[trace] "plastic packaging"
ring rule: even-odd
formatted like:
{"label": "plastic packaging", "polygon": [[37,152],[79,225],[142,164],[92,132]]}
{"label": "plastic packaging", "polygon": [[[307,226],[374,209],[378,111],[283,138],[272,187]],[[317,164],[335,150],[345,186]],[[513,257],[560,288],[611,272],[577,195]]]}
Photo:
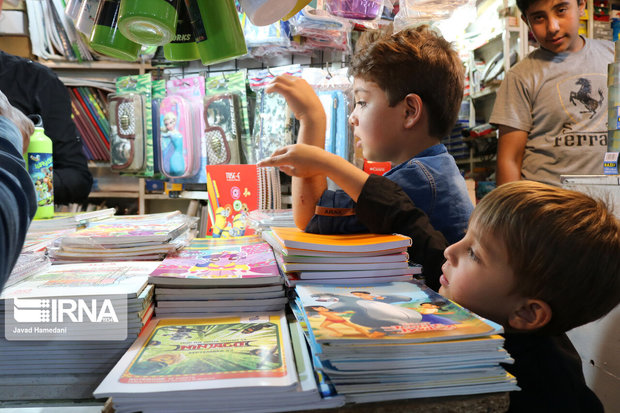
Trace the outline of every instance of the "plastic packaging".
{"label": "plastic packaging", "polygon": [[182,178],[195,175],[200,165],[200,123],[196,124],[192,111],[196,110],[189,101],[178,95],[168,95],[162,101],[160,107],[160,150],[161,170],[163,174],[170,178]]}
{"label": "plastic packaging", "polygon": [[26,166],[35,188],[38,206],[35,215],[34,219],[47,218],[52,218],[54,214],[53,179],[53,145],[51,139],[45,135],[41,117],[36,115],[32,118],[35,122],[35,130],[30,138],[30,142],[24,157]]}
{"label": "plastic packaging", "polygon": [[109,118],[111,130],[111,168],[114,170],[121,170],[131,172],[138,172],[144,170],[145,156],[145,112],[144,97],[136,93],[128,93],[124,94],[110,94],[108,98],[109,102]]}
{"label": "plastic packaging", "polygon": [[177,18],[177,8],[178,0],[121,0],[118,24],[120,31],[129,39],[135,42],[143,45],[156,46],[163,45],[170,42],[174,37],[176,32]]}
{"label": "plastic packaging", "polygon": [[128,61],[133,61],[137,60],[141,49],[141,45],[130,40],[123,35],[118,27],[118,17],[120,5],[120,0],[103,0],[99,5],[95,21],[95,25],[90,36],[90,46],[97,52],[112,57]]}
{"label": "plastic packaging", "polygon": [[246,54],[247,50],[243,33],[235,5],[233,0],[204,1],[186,0],[195,35],[197,45],[201,60],[204,65],[208,65],[233,59]]}
{"label": "plastic packaging", "polygon": [[240,163],[239,145],[240,137],[240,100],[238,95],[230,93],[225,93],[205,98],[204,115],[206,126],[205,130],[207,146],[207,151],[208,163],[211,165],[222,164],[236,164]]}
{"label": "plastic packaging", "polygon": [[325,5],[327,11],[336,16],[357,20],[373,20],[378,19],[381,15],[383,7],[383,0],[326,0]]}
{"label": "plastic packaging", "polygon": [[193,28],[186,5],[184,1],[180,1],[178,5],[178,16],[177,20],[176,33],[171,42],[163,46],[164,54],[165,58],[170,61],[188,61],[201,59],[195,41],[195,36]]}

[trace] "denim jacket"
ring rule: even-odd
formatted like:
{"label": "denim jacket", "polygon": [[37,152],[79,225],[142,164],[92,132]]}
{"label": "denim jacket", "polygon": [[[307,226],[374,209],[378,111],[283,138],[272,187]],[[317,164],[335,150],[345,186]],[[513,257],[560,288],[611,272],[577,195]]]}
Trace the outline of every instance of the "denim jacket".
{"label": "denim jacket", "polygon": [[[453,158],[443,144],[437,144],[426,149],[409,160],[391,169],[384,176],[398,184],[416,205],[427,214],[433,227],[443,233],[450,244],[458,241],[464,236],[470,215],[474,209],[467,192],[465,182],[459,171]],[[306,228],[306,232],[327,234],[368,232],[367,228],[357,220],[356,216],[328,216],[315,214]],[[322,195],[317,205],[326,208],[354,208],[355,203],[343,190],[336,191],[326,190]]]}

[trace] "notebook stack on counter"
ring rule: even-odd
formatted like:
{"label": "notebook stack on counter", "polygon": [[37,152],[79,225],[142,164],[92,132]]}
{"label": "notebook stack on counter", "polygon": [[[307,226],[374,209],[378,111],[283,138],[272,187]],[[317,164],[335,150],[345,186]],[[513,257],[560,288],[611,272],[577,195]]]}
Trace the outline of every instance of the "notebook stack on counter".
{"label": "notebook stack on counter", "polygon": [[289,286],[294,286],[299,282],[322,284],[344,283],[361,284],[372,282],[407,281],[412,280],[414,274],[421,274],[421,266],[409,265],[407,249],[411,244],[411,238],[402,235],[364,234],[326,235],[306,233],[294,227],[274,227],[269,231],[263,232],[262,236],[273,248],[281,271],[286,275],[286,281]]}
{"label": "notebook stack on counter", "polygon": [[470,312],[437,294],[420,283],[391,282],[378,284],[354,285],[318,285],[299,283],[295,289],[297,296],[293,310],[302,327],[311,349],[315,369],[323,374],[339,395],[344,395],[348,403],[510,391],[518,389],[515,378],[506,372],[498,363],[512,363],[510,356],[503,348],[502,327]]}
{"label": "notebook stack on counter", "polygon": [[4,374],[0,381],[0,400],[47,400],[91,398],[94,389],[134,341],[153,315],[153,287],[147,285],[148,275],[160,262],[124,262],[54,265],[5,288],[0,296],[0,326],[5,333],[0,339],[0,369]]}
{"label": "notebook stack on counter", "polygon": [[136,216],[116,216],[94,223],[87,228],[83,229],[62,237],[57,247],[49,249],[53,261],[58,263],[73,262],[116,261],[161,260],[165,255],[176,251],[189,243],[195,234],[196,218],[191,218],[176,211],[171,213],[151,214]]}
{"label": "notebook stack on counter", "polygon": [[210,238],[194,239],[189,246],[166,258],[149,277],[149,283],[155,285],[156,309],[156,316],[194,316],[209,313],[232,313],[281,310],[287,302],[282,278],[278,270],[274,255],[269,245],[256,235],[223,239]]}

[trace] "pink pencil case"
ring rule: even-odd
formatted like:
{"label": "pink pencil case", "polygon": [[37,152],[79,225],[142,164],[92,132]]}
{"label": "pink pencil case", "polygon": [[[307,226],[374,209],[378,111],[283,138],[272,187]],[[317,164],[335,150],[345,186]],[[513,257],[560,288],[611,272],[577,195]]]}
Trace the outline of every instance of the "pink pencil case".
{"label": "pink pencil case", "polygon": [[196,122],[195,111],[202,111],[202,106],[198,107],[195,102],[178,95],[170,95],[162,100],[160,107],[160,132],[159,137],[161,168],[162,173],[170,178],[183,178],[192,176],[197,174],[200,164],[200,124]]}

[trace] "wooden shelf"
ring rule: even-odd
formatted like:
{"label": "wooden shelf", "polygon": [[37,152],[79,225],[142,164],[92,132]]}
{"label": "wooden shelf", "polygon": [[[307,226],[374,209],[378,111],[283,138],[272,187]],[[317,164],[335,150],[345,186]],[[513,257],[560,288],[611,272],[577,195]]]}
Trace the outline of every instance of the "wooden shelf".
{"label": "wooden shelf", "polygon": [[72,62],[70,61],[42,60],[42,59],[37,62],[53,69],[76,69],[81,70],[85,69],[104,70],[137,70],[141,71],[155,69],[150,63],[136,62],[99,61]]}
{"label": "wooden shelf", "polygon": [[139,198],[139,191],[94,191],[89,194],[89,198]]}

